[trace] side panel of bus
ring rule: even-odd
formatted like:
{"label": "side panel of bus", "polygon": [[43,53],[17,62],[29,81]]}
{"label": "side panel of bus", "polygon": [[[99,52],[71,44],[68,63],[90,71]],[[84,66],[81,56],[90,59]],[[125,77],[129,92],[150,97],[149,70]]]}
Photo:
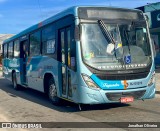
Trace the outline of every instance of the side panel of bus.
{"label": "side panel of bus", "polygon": [[[61,19],[42,28],[30,34],[29,41],[29,55],[26,59],[26,83],[29,87],[42,92],[45,92],[46,88],[45,83],[49,81],[45,78],[49,75],[53,77],[54,79],[58,94],[58,96],[67,99],[74,101],[76,96],[74,92],[74,88],[77,87],[77,83],[76,62],[76,46],[74,38],[74,28],[75,26],[74,21],[74,17],[72,16],[65,16],[67,17]],[[32,41],[33,43],[34,41],[34,45],[38,44],[39,41],[39,43],[41,45],[33,47]],[[38,42],[36,43],[35,39],[39,39]],[[48,32],[53,33],[52,35],[48,34]],[[40,35],[39,37],[38,33],[39,31]]]}
{"label": "side panel of bus", "polygon": [[14,40],[16,41],[13,41],[9,43],[5,43],[3,46],[3,73],[4,77],[12,81],[12,78],[13,72],[16,72],[17,76],[17,82],[18,84],[22,83],[20,81],[20,75],[19,77],[20,71],[20,60],[19,55],[20,51],[19,51],[20,49],[19,48],[20,44],[19,46],[19,40]]}

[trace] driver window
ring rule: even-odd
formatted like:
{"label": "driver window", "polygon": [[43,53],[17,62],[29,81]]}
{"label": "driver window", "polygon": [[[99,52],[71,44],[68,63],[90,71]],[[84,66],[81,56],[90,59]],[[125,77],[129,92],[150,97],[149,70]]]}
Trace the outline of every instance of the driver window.
{"label": "driver window", "polygon": [[97,53],[98,55],[98,51],[99,47],[97,45],[98,43],[97,42],[98,36],[97,35],[95,26],[90,25],[90,27],[89,25],[87,29],[86,30],[86,35],[87,33],[86,38],[86,53],[84,54],[88,55],[92,58],[96,56]]}
{"label": "driver window", "polygon": [[136,40],[137,46],[141,47],[142,48],[143,47],[144,39],[144,38],[142,30],[137,30],[136,33]]}
{"label": "driver window", "polygon": [[137,29],[136,32],[136,45],[142,49],[143,49],[143,50],[146,55],[148,51],[146,50],[148,50],[146,44],[144,43],[147,43],[146,37],[146,33],[144,28],[140,28],[142,29]]}

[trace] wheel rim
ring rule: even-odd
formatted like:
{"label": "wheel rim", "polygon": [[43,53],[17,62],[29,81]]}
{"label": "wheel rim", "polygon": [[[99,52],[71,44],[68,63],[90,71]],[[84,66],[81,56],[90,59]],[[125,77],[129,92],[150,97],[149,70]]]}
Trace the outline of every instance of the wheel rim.
{"label": "wheel rim", "polygon": [[57,93],[55,85],[51,84],[53,85],[50,85],[49,90],[49,96],[52,101],[56,101]]}

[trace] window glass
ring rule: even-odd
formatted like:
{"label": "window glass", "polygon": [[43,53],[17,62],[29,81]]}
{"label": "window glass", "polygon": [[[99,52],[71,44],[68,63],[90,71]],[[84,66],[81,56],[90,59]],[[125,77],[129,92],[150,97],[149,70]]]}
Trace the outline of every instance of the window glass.
{"label": "window glass", "polygon": [[35,56],[40,54],[40,46],[41,42],[40,37],[40,31],[36,32],[31,35],[30,36],[30,54],[31,56]]}
{"label": "window glass", "polygon": [[71,54],[71,48],[70,50],[71,46],[71,40],[70,29],[68,29],[67,32],[67,36],[68,50],[68,67],[71,67],[71,58],[70,60]]}
{"label": "window glass", "polygon": [[62,56],[61,60],[62,58],[62,63],[65,63],[65,48],[64,43],[65,45],[64,40],[64,31],[62,31],[61,34],[61,50]]}
{"label": "window glass", "polygon": [[14,41],[14,57],[19,57],[20,53],[20,49],[19,40],[15,40],[17,41]]}
{"label": "window glass", "polygon": [[43,51],[42,49],[43,53],[44,54],[54,54],[55,52],[55,29],[53,25],[51,25],[47,27],[43,30],[42,31],[42,37]]}
{"label": "window glass", "polygon": [[13,57],[13,42],[10,42],[8,48],[8,57],[11,58]]}
{"label": "window glass", "polygon": [[150,54],[150,50],[148,45],[150,44],[146,44],[147,42],[147,35],[146,28],[136,28],[136,42],[137,46],[141,48],[145,54],[145,55],[149,55]]}
{"label": "window glass", "polygon": [[55,52],[55,40],[47,40],[49,41],[45,42],[46,46],[46,51],[45,52],[46,54],[50,54]]}
{"label": "window glass", "polygon": [[[147,39],[147,35],[146,28],[142,27],[139,27],[139,25],[131,23],[111,24],[107,23],[107,24],[103,26],[96,24],[82,24],[82,34],[81,39],[82,51],[83,61],[88,65],[99,70],[117,70],[136,69],[145,67],[149,65],[151,61],[150,52],[147,47],[149,47],[149,44]],[[113,47],[109,46],[113,44]],[[105,27],[107,30],[105,31]],[[103,33],[106,32],[106,36],[105,33]],[[140,65],[138,66],[135,65]]]}
{"label": "window glass", "polygon": [[7,44],[5,44],[4,47],[4,58],[7,58]]}

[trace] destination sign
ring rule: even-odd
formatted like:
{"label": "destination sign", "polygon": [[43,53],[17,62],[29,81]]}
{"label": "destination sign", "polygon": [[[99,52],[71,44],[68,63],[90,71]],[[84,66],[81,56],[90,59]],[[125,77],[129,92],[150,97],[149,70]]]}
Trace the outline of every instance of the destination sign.
{"label": "destination sign", "polygon": [[92,7],[88,8],[82,7],[80,8],[79,9],[79,17],[85,19],[122,19],[133,20],[144,19],[143,16],[142,12],[134,10],[122,9],[111,8],[103,7],[99,7],[95,8],[97,7],[92,8],[94,7],[90,8]]}

